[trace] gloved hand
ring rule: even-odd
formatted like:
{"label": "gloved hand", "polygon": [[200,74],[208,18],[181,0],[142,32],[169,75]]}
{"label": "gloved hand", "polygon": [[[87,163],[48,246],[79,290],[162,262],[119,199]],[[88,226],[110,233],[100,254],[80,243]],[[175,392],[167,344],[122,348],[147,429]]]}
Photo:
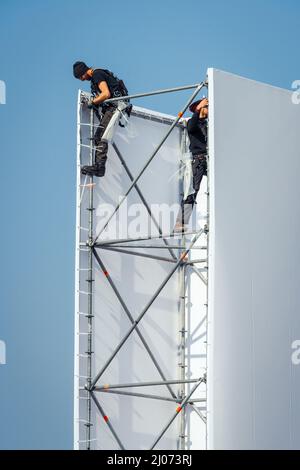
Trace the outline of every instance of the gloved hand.
{"label": "gloved hand", "polygon": [[95,107],[97,106],[93,103],[93,98],[90,98],[87,103],[87,107],[90,109],[94,108]]}
{"label": "gloved hand", "polygon": [[87,104],[89,100],[89,99],[86,95],[82,95],[81,98],[81,104]]}

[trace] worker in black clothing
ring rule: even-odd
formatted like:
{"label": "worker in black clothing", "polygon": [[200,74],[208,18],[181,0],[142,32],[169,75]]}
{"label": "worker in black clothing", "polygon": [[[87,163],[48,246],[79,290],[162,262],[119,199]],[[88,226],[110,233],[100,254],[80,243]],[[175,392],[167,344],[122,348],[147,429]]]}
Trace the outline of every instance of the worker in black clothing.
{"label": "worker in black clothing", "polygon": [[174,231],[179,232],[183,232],[187,227],[197,196],[203,176],[207,174],[207,129],[208,107],[208,98],[204,98],[193,103],[189,109],[193,114],[192,118],[188,121],[187,126],[188,134],[190,142],[190,150],[192,154],[193,193],[188,195],[187,199],[182,199],[181,206],[175,225]]}
{"label": "worker in black clothing", "polygon": [[113,73],[105,69],[94,69],[79,61],[73,64],[73,73],[76,78],[82,81],[87,80],[91,82],[91,89],[92,97],[88,104],[89,108],[93,108],[99,120],[99,125],[94,135],[95,151],[95,164],[82,167],[81,172],[88,175],[102,177],[105,173],[105,167],[107,158],[108,146],[107,140],[103,139],[105,132],[112,121],[113,116],[120,111],[126,111],[129,117],[131,107],[128,100],[123,100],[105,104],[105,100],[112,98],[128,95],[128,91],[122,80],[118,79]]}

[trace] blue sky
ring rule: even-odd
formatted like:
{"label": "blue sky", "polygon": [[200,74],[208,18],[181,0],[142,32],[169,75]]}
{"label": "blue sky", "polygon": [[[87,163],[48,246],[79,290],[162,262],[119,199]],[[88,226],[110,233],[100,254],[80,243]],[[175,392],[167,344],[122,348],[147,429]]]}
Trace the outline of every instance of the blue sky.
{"label": "blue sky", "polygon": [[[135,93],[199,82],[204,78],[207,67],[214,67],[288,89],[293,81],[300,78],[298,54],[300,23],[300,3],[296,0],[197,0],[154,0],[147,2],[135,0],[107,2],[90,0],[83,2],[75,0],[2,0],[0,6],[0,79],[6,82],[6,104],[0,106],[1,187],[1,297],[0,338],[7,344],[7,365],[0,365],[1,400],[0,405],[0,449],[52,448],[63,449],[72,448],[72,411],[74,272],[76,122],[76,101],[78,87],[89,88],[72,77],[72,62],[82,59],[92,66],[109,68],[125,81],[131,93]],[[177,113],[187,96],[184,92],[139,100],[139,105],[172,114]]]}

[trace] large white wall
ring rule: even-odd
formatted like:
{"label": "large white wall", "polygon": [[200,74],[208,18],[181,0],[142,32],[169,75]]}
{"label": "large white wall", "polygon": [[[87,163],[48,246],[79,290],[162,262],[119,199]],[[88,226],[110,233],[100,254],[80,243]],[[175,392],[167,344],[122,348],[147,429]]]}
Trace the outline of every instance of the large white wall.
{"label": "large white wall", "polygon": [[300,257],[299,250],[300,228],[300,204],[299,191],[300,157],[299,143],[300,127],[300,105],[293,104],[291,92],[209,68],[210,129],[209,133],[211,214],[210,227],[209,311],[208,350],[208,447],[212,449],[253,449],[300,448],[300,405],[299,401],[300,379],[300,366],[293,365],[291,359],[293,341],[300,338]]}

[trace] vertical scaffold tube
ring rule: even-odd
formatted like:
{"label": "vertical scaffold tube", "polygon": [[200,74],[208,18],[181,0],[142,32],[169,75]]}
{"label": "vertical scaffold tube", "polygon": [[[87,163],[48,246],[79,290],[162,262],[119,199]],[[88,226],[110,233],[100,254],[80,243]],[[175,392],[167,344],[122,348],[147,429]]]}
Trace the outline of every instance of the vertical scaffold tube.
{"label": "vertical scaffold tube", "polygon": [[[185,355],[186,341],[186,311],[185,307],[186,293],[186,268],[185,264],[182,264],[179,269],[179,274],[180,304],[179,327],[179,377],[182,382],[179,387],[178,394],[181,401],[184,400],[186,392],[186,386],[184,382],[186,366],[185,361],[186,353]],[[180,414],[179,425],[179,450],[185,450],[185,438],[186,416],[185,407]],[[182,134],[182,141],[181,150],[184,155],[186,153],[187,129],[186,122]],[[185,248],[180,251],[180,256],[186,248],[186,239],[183,234],[182,243]],[[183,199],[184,188],[182,185],[182,197]]]}
{"label": "vertical scaffold tube", "polygon": [[[207,262],[207,271],[206,294],[206,299],[205,303],[206,311],[206,378],[208,371],[208,330],[209,320],[208,315],[209,311],[208,307],[209,289],[209,241],[210,219],[210,167],[209,150],[210,152],[209,145],[209,117],[208,120],[208,129],[207,136],[208,134],[207,145],[207,188],[206,192],[207,196],[207,223],[206,238],[207,250],[206,254]],[[205,388],[206,404],[206,414],[205,437],[205,448],[207,449],[207,399],[208,390],[207,389],[207,379],[206,382]]]}
{"label": "vertical scaffold tube", "polygon": [[[180,385],[179,392],[179,397],[181,401],[185,398],[185,370],[186,366],[185,361],[186,331],[185,308],[185,284],[186,269],[185,265],[181,265],[179,273],[180,279],[180,330],[179,361],[179,376],[182,381]],[[185,450],[185,408],[180,415],[180,423],[179,446],[180,450]]]}
{"label": "vertical scaffold tube", "polygon": [[[87,339],[88,337],[87,352],[87,383],[88,389],[90,389],[92,378],[92,348],[93,310],[93,250],[91,245],[88,254],[88,276],[87,280],[88,286],[87,285],[88,299],[88,314],[87,318],[88,324],[88,332]],[[88,222],[88,236],[89,242],[92,246],[93,234],[93,215],[94,211],[93,204],[93,176],[89,176],[91,185],[89,192]],[[86,444],[87,450],[90,450],[91,434],[91,400],[90,393],[88,393],[87,408],[86,438]],[[93,165],[93,132],[94,114],[93,109],[90,112],[90,156],[90,165]]]}

